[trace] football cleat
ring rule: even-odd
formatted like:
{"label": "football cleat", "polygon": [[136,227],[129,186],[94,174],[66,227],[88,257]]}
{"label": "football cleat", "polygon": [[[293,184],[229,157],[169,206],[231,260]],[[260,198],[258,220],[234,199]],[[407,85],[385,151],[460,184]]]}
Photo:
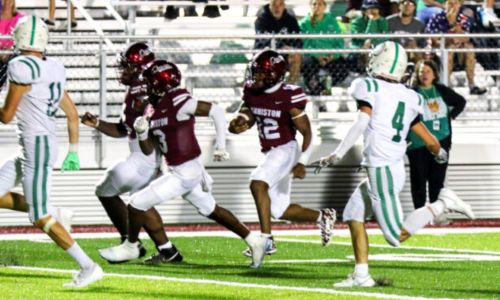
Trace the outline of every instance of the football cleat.
{"label": "football cleat", "polygon": [[460,213],[465,215],[471,219],[475,219],[475,216],[469,204],[464,202],[450,189],[442,188],[437,198],[442,201],[445,205],[445,212],[453,212]]}
{"label": "football cleat", "polygon": [[341,288],[348,287],[372,287],[376,285],[376,283],[369,274],[365,277],[356,276],[356,275],[357,274],[353,273],[347,276],[347,279],[337,283],[333,284],[333,287],[337,287]]}
{"label": "football cleat", "polygon": [[183,257],[182,256],[175,246],[170,247],[172,248],[158,250],[160,251],[159,252],[144,260],[145,265],[156,265],[168,263],[179,263],[183,261]]}
{"label": "football cleat", "polygon": [[123,263],[140,257],[140,251],[141,243],[137,242],[131,243],[126,239],[122,244],[112,247],[104,249],[99,249],[99,255],[110,263]]}
{"label": "football cleat", "polygon": [[[272,243],[268,243],[267,242],[266,247],[267,245],[265,253],[266,255],[270,255],[274,254],[277,250],[275,242],[273,238],[271,238]],[[252,257],[252,251],[250,247],[249,247],[243,251],[242,254],[247,257]]]}
{"label": "football cleat", "polygon": [[272,237],[266,237],[259,235],[260,236],[255,236],[249,244],[250,248],[251,248],[252,258],[252,262],[250,266],[252,268],[258,268],[262,265],[264,257],[266,253],[266,249],[269,247],[273,247],[268,245],[268,244],[272,244]]}
{"label": "football cleat", "polygon": [[321,217],[319,223],[318,221],[318,225],[320,229],[320,233],[321,241],[323,246],[327,246],[330,242],[332,234],[333,234],[333,230],[336,219],[336,211],[332,208],[328,208],[326,209],[322,209],[321,212]]}
{"label": "football cleat", "polygon": [[[147,251],[146,249],[142,243],[142,242],[140,239],[138,240],[140,244],[139,247],[139,258],[140,258],[144,257],[147,253]],[[128,236],[127,235],[125,236],[121,236],[120,239],[120,243],[122,243],[126,240]]]}
{"label": "football cleat", "polygon": [[75,274],[72,282],[67,283],[63,285],[63,287],[70,288],[82,288],[87,286],[94,282],[98,281],[102,279],[104,275],[104,273],[102,269],[97,263],[93,263],[91,267],[85,269],[81,269],[79,273]]}

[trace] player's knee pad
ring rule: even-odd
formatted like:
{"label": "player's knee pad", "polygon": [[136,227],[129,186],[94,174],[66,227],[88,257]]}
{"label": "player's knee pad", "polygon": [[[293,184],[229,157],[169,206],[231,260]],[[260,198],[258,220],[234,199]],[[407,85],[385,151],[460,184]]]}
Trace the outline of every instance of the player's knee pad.
{"label": "player's knee pad", "polygon": [[57,220],[51,216],[47,216],[49,217],[42,218],[35,221],[34,224],[36,227],[41,229],[46,233],[48,234],[51,230],[52,226],[56,223],[57,223]]}

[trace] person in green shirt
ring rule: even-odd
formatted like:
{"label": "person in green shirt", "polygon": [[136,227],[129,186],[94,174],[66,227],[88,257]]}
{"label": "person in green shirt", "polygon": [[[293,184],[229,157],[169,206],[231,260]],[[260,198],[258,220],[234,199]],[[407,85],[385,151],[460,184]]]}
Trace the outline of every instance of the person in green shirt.
{"label": "person in green shirt", "polygon": [[[435,62],[430,60],[422,60],[417,64],[413,82],[415,82],[414,90],[420,94],[423,102],[424,112],[421,117],[423,122],[427,128],[439,141],[441,145],[448,153],[451,147],[452,133],[451,120],[456,118],[464,109],[467,101],[461,96],[448,87],[439,83],[439,73],[438,68]],[[427,183],[429,192],[429,202],[432,203],[437,200],[439,192],[444,185],[448,163],[439,163],[434,160],[434,156],[427,150],[424,143],[417,135],[410,133],[408,137],[409,143],[407,154],[409,160],[410,166],[411,194],[415,209],[425,206],[427,196],[426,189]]]}
{"label": "person in green shirt", "polygon": [[[387,22],[386,18],[380,15],[380,8],[379,4],[377,0],[364,0],[362,7],[363,14],[352,21],[351,26],[351,33],[356,34],[383,33],[389,32],[388,22]],[[351,42],[351,48],[362,48],[369,49],[376,46],[381,43],[387,40],[386,38],[375,38],[371,39],[359,38],[353,38]]]}
{"label": "person in green shirt", "polygon": [[[303,57],[301,72],[304,77],[304,81],[310,95],[329,94],[330,91],[326,91],[327,88],[325,84],[327,76],[331,76],[331,85],[335,85],[345,79],[348,75],[348,71],[345,60],[340,53],[324,53],[319,52],[307,54]],[[308,34],[341,34],[341,30],[337,21],[330,12],[326,12],[327,5],[325,0],[310,0],[311,12],[299,21],[299,25],[301,33]],[[344,42],[343,38],[311,38],[303,40],[303,49],[344,49]]]}
{"label": "person in green shirt", "polygon": [[416,18],[420,21],[425,25],[429,22],[433,15],[439,13],[444,10],[446,0],[418,0],[417,5],[417,13]]}

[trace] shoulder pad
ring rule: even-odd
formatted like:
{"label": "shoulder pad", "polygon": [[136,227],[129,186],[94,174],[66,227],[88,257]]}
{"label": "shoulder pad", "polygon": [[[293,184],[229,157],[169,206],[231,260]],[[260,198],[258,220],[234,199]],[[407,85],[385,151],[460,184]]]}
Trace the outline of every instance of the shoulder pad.
{"label": "shoulder pad", "polygon": [[41,70],[39,65],[37,61],[31,57],[25,56],[20,56],[11,60],[8,65],[8,76],[9,80],[19,84],[31,84],[35,82],[40,78],[41,74]]}

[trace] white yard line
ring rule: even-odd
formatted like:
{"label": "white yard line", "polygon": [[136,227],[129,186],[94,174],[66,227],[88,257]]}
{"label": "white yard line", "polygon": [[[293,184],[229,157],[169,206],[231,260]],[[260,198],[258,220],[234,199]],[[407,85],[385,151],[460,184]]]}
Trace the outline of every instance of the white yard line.
{"label": "white yard line", "polygon": [[[127,274],[109,273],[105,273],[105,277],[113,277],[139,279],[152,280],[187,283],[206,284],[235,287],[253,288],[262,289],[295,291],[339,295],[362,296],[379,298],[384,299],[400,299],[404,300],[423,299],[429,300],[430,299],[448,300],[450,298],[432,298],[389,294],[365,292],[355,292],[340,290],[321,288],[296,287],[294,286],[270,285],[263,284],[234,282],[202,279],[182,278],[169,277],[146,275]],[[6,268],[41,272],[64,273],[73,273],[77,271],[71,270],[46,268],[10,266]]]}
{"label": "white yard line", "polygon": [[[425,228],[419,231],[418,234],[434,235],[457,234],[486,233],[496,233],[500,232],[500,227],[480,227],[476,228]],[[193,231],[167,232],[169,237],[204,237],[209,236],[232,237],[238,238],[234,233],[227,231]],[[25,233],[23,234],[0,234],[0,241],[5,240],[28,240],[43,239],[47,238],[47,235],[43,233]],[[95,232],[89,233],[73,233],[71,234],[73,238],[89,239],[98,238],[119,238],[119,234],[115,232],[103,232],[101,233]],[[273,232],[275,236],[302,236],[319,234],[319,230],[274,230]],[[334,229],[334,236],[349,236],[349,229]],[[378,229],[368,229],[368,235],[382,235],[381,231]],[[146,233],[142,232],[140,236],[141,239],[149,239]]]}
{"label": "white yard line", "polygon": [[[414,246],[401,246],[397,248],[384,244],[370,244],[370,248],[386,248],[399,249],[420,250],[424,250],[446,252],[471,253],[481,254],[500,255],[500,252],[496,251],[473,250],[469,249],[463,249],[441,248],[432,247]],[[278,241],[289,242],[301,243],[314,244],[320,244],[320,241],[308,240],[295,239],[283,238],[274,238]],[[350,246],[353,244],[350,242],[331,242],[331,244],[338,245],[346,246]]]}

